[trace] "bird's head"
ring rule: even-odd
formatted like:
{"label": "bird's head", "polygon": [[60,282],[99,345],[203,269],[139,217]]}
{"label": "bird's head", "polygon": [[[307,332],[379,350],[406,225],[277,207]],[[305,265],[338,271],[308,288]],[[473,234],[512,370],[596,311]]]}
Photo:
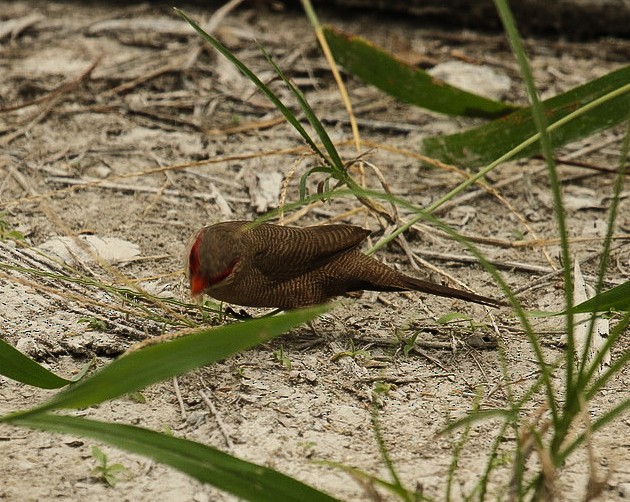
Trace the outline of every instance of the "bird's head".
{"label": "bird's head", "polygon": [[195,234],[189,247],[187,270],[191,294],[196,297],[218,285],[224,285],[230,282],[240,260],[238,241],[234,234],[239,230],[222,228],[220,224],[203,228]]}

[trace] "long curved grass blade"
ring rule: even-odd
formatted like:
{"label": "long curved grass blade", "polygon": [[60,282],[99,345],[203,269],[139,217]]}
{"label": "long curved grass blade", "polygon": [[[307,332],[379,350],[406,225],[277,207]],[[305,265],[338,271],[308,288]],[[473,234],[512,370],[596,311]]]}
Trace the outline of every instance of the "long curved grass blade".
{"label": "long curved grass blade", "polygon": [[318,147],[296,117],[267,85],[266,85],[242,62],[237,58],[224,46],[216,39],[207,33],[196,23],[192,20],[180,9],[174,8],[177,14],[194,28],[200,35],[233,64],[263,92],[267,97],[278,109],[308,144],[314,152],[318,154],[327,164],[331,165],[331,161]]}
{"label": "long curved grass blade", "polygon": [[70,380],[61,377],[55,374],[23,354],[12,346],[0,338],[0,375],[4,376],[23,383],[40,388],[47,389],[55,389],[63,387],[74,382]]}
{"label": "long curved grass blade", "polygon": [[315,307],[310,309],[298,310],[274,317],[266,317],[215,328],[206,329],[162,343],[146,347],[123,356],[97,372],[58,394],[42,405],[16,415],[26,415],[52,409],[69,408],[84,408],[143,388],[153,383],[172,377],[225,358],[235,353],[255,346],[283,333],[296,326],[310,320],[325,311],[325,307]]}
{"label": "long curved grass blade", "polygon": [[259,47],[268,61],[273,67],[277,75],[281,78],[297,100],[300,107],[311,125],[316,132],[330,157],[333,167],[338,178],[341,179],[345,177],[345,173],[343,163],[336,149],[325,128],[314,112],[310,105],[301,91],[293,84],[282,70],[264,48],[259,45]]}
{"label": "long curved grass blade", "polygon": [[[563,269],[565,301],[567,305],[573,305],[573,297],[572,276],[569,264],[570,249],[559,179],[555,163],[549,118],[547,114],[549,110],[542,105],[536,87],[531,66],[526,55],[523,43],[507,0],[494,0],[497,12],[501,20],[527,90],[534,130],[539,135],[540,139],[532,145],[540,147],[546,162],[551,192],[554,203],[554,214],[561,243],[561,254],[564,265]],[[560,408],[562,404],[550,387],[547,387],[547,405],[551,414],[555,434],[552,443],[562,434],[566,423],[564,419],[570,411],[566,405],[564,409],[565,414],[561,417]],[[567,387],[567,396],[564,403],[571,405],[571,395],[573,376],[573,361],[569,358],[573,357],[573,316],[567,316],[566,320],[567,338],[565,376]],[[544,366],[545,362],[542,353],[536,352],[537,363]],[[534,336],[529,341],[534,342]]]}
{"label": "long curved grass blade", "polygon": [[[610,93],[614,93],[614,96],[580,115],[579,120],[573,120],[553,130],[549,129],[553,147],[557,147],[618,124],[627,118],[630,107],[630,66],[627,66],[542,102],[548,122],[552,123]],[[443,161],[467,167],[475,167],[489,163],[510,151],[537,133],[530,106],[485,125],[464,132],[446,136],[433,136],[423,140],[422,149],[425,154]],[[540,152],[540,142],[536,141],[511,158],[533,155]]]}
{"label": "long curved grass blade", "polygon": [[348,71],[396,98],[405,102],[444,114],[488,118],[498,118],[515,110],[519,107],[495,101],[460,89],[433,77],[421,69],[413,67],[399,60],[361,37],[347,35],[326,26],[324,33],[335,60]]}
{"label": "long curved grass blade", "polygon": [[244,461],[206,445],[129,425],[101,422],[78,417],[62,416],[44,413],[13,420],[14,424],[40,429],[89,437],[112,445],[128,451],[150,457],[157,461],[171,466],[203,482],[211,484],[218,488],[245,500],[266,502],[286,501],[303,502],[334,502],[338,500],[295,479],[269,468]]}

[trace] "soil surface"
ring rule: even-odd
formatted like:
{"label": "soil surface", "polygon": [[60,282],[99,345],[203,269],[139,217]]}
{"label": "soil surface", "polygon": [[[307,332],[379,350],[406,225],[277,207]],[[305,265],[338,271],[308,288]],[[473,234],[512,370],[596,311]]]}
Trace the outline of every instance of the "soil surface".
{"label": "soil surface", "polygon": [[[187,242],[197,228],[226,219],[253,219],[263,212],[299,198],[299,178],[318,162],[271,104],[240,73],[210,48],[166,5],[4,1],[0,13],[0,223],[3,236],[0,275],[0,336],[61,375],[74,375],[94,356],[101,366],[140,341],[163,332],[165,326],[95,283],[135,288],[189,302],[182,265]],[[343,298],[316,325],[318,337],[306,326],[265,345],[177,379],[144,389],[145,403],[123,398],[81,411],[80,415],[162,430],[218,447],[241,458],[272,467],[346,500],[375,500],[376,496],[342,470],[314,462],[334,461],[389,479],[374,436],[371,415],[376,404],[383,440],[404,485],[441,501],[459,434],[436,436],[450,420],[464,416],[477,404],[483,409],[505,408],[507,396],[498,347],[504,350],[513,392],[518,396],[527,390],[539,370],[531,348],[510,309],[489,310],[475,305],[417,294],[366,293],[358,298]],[[561,310],[563,299],[556,226],[544,161],[533,159],[503,164],[486,178],[503,198],[472,188],[437,214],[464,235],[474,237],[480,249],[497,264],[528,310]],[[93,441],[1,425],[0,430],[0,500],[122,500],[214,501],[235,499],[163,465],[100,444],[111,462],[121,462],[132,475],[112,488],[94,475]],[[214,33],[289,103],[291,97],[276,78],[253,40],[262,44],[303,91],[347,160],[357,157],[346,112],[308,22],[300,12],[244,8],[211,19],[212,10],[181,6],[194,19],[215,21]],[[367,187],[381,189],[380,176],[392,193],[425,207],[461,182],[461,173],[422,164],[416,156],[422,137],[463,130],[477,121],[450,118],[402,104],[350,76],[345,78],[359,123]],[[475,89],[521,105],[527,101],[515,62],[503,34],[416,27],[411,20],[322,11],[322,19],[347,32],[361,34],[410,62],[425,67],[457,62],[452,78],[471,65],[489,70],[494,80]],[[559,149],[560,167],[573,254],[593,285],[624,131],[612,129]],[[406,237],[407,247],[395,243],[377,253],[381,260],[419,276],[499,298],[501,291],[460,245],[429,226],[418,223]],[[574,44],[558,39],[527,39],[526,44],[541,94],[546,98],[612,71],[629,61],[630,43],[609,38]],[[584,450],[577,451],[556,475],[559,499],[583,500],[592,468],[603,482],[600,500],[621,500],[630,496],[630,420],[625,416],[595,435],[592,441],[593,464]],[[284,215],[286,224],[306,225],[339,221],[366,226],[374,231],[374,241],[394,228],[353,199],[338,199]],[[497,435],[496,421],[474,426],[461,452],[452,488],[453,501],[470,494],[486,467],[486,455]],[[630,202],[626,191],[619,210],[606,286],[627,282],[630,275]],[[0,377],[0,415],[35,405],[51,394]],[[629,394],[630,374],[626,367],[588,404],[591,419],[599,416]],[[489,483],[489,497],[507,499],[515,432],[502,438],[504,456]],[[563,356],[561,320],[534,321],[548,361]],[[58,238],[89,235],[102,244],[89,251]],[[529,401],[522,415],[532,422],[543,412],[543,396]],[[450,311],[469,315],[473,321],[444,324],[437,321]],[[325,177],[316,173],[307,180],[308,191],[314,194]],[[626,336],[612,353],[613,360],[630,347]],[[404,351],[401,340],[416,336],[416,350]],[[26,237],[22,243],[5,238],[9,228]],[[183,306],[178,314],[197,319],[197,310]],[[71,283],[58,275],[91,279]],[[529,468],[539,465],[534,452]],[[147,307],[156,318],[160,308]],[[384,501],[393,498],[379,488]],[[375,387],[388,389],[375,397]]]}

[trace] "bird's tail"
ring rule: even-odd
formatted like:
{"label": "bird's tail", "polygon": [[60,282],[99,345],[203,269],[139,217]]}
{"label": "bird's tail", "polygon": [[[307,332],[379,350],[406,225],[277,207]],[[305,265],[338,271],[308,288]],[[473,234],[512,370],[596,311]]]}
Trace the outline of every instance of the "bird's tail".
{"label": "bird's tail", "polygon": [[506,303],[492,298],[479,295],[470,292],[433,283],[405,275],[402,281],[405,289],[413,290],[445,297],[454,298],[472,302],[488,306],[495,307],[506,306]]}

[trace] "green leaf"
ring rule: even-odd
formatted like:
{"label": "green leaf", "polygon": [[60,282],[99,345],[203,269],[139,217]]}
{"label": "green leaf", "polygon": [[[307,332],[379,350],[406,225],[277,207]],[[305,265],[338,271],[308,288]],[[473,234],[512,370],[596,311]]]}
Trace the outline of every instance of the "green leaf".
{"label": "green leaf", "polygon": [[540,318],[557,316],[561,314],[564,314],[564,312],[552,311],[548,311],[532,310],[526,312],[527,317],[534,318]]}
{"label": "green leaf", "polygon": [[489,118],[499,117],[518,109],[517,107],[492,100],[463,90],[445,83],[422,70],[404,63],[361,37],[346,35],[328,27],[323,30],[335,60],[348,71],[400,100],[414,105],[445,114]]}
{"label": "green leaf", "polygon": [[586,301],[581,303],[574,307],[562,313],[564,314],[571,313],[581,313],[602,312],[614,310],[615,311],[628,311],[630,308],[630,280],[607,291],[601,293]]}
{"label": "green leaf", "polygon": [[108,327],[106,320],[100,319],[97,317],[92,316],[88,317],[85,317],[78,319],[77,323],[85,323],[88,325],[88,329],[95,331],[103,332],[107,331]]}
{"label": "green leaf", "polygon": [[293,311],[274,317],[266,317],[215,328],[202,329],[192,334],[180,337],[167,342],[149,346],[123,356],[89,377],[56,395],[50,400],[39,407],[18,414],[29,414],[51,409],[70,408],[84,408],[143,388],[153,383],[172,377],[225,358],[237,352],[247,349],[281,334],[298,325],[308,321],[325,311],[325,307],[319,307]]}
{"label": "green leaf", "polygon": [[628,311],[630,308],[630,280],[607,291],[601,293],[586,301],[581,303],[570,309],[557,312],[545,311],[532,311],[528,312],[528,316],[537,318],[557,316],[571,314],[616,311]]}
{"label": "green leaf", "polygon": [[474,319],[467,314],[462,313],[458,312],[450,312],[438,318],[436,322],[439,324],[447,324],[460,321],[471,321]]}
{"label": "green leaf", "polygon": [[94,445],[92,447],[92,456],[97,462],[103,466],[107,464],[107,456],[98,446]]}
{"label": "green leaf", "polygon": [[62,416],[42,413],[12,420],[13,424],[51,431],[89,437],[137,454],[141,454],[173,467],[203,482],[211,484],[220,489],[247,500],[266,502],[286,501],[305,502],[333,502],[339,500],[272,469],[241,460],[206,445],[133,426],[113,423],[105,423],[78,417]]}
{"label": "green leaf", "polygon": [[[630,65],[542,102],[549,124],[555,122],[583,107],[608,94],[615,93],[608,99],[579,115],[579,120],[570,121],[560,127],[549,127],[553,146],[557,147],[590,135],[599,130],[611,127],[628,118],[630,107]],[[424,139],[422,146],[423,153],[446,162],[468,167],[475,167],[487,164],[507,153],[536,134],[537,130],[533,120],[531,108],[528,107],[485,125],[464,132],[446,136],[435,136]],[[535,141],[510,158],[517,158],[536,154],[540,152],[540,141]]]}
{"label": "green leaf", "polygon": [[0,375],[4,376],[23,383],[45,389],[55,389],[63,387],[74,382],[70,380],[58,376],[26,356],[9,344],[0,337]]}

